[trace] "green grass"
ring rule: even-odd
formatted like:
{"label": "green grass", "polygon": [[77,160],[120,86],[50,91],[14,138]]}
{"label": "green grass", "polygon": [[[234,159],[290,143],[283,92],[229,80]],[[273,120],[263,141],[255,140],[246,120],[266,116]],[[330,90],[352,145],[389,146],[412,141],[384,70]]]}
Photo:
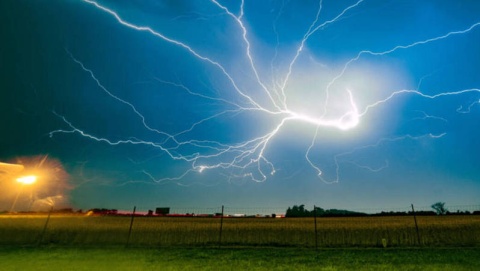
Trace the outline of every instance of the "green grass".
{"label": "green grass", "polygon": [[184,271],[193,270],[480,270],[480,248],[453,248],[391,249],[323,249],[319,250],[291,248],[199,248],[164,248],[158,249],[113,247],[107,248],[87,248],[55,247],[25,248],[0,247],[0,270],[86,270],[90,271],[99,270],[180,270]]}
{"label": "green grass", "polygon": [[[319,250],[314,250],[315,236],[313,218],[274,219],[270,218],[236,218],[224,219],[221,248],[219,242],[220,218],[182,218],[136,217],[132,229],[129,246],[125,247],[128,238],[130,217],[100,217],[52,215],[44,233],[47,216],[0,216],[0,270],[89,270],[285,270],[480,270],[480,216],[448,216],[418,217],[421,240],[419,247],[412,217],[321,218],[317,220]],[[387,248],[381,248],[382,239],[387,240]]]}

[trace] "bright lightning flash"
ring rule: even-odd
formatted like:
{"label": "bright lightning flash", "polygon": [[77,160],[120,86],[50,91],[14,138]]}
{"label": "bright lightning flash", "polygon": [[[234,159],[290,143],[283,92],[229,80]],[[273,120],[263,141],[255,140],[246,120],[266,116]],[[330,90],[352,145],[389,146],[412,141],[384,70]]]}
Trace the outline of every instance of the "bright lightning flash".
{"label": "bright lightning flash", "polygon": [[[394,46],[390,49],[378,52],[364,50],[346,62],[340,72],[333,76],[323,90],[324,96],[315,103],[322,109],[314,112],[300,112],[291,102],[295,92],[290,85],[299,60],[309,39],[326,27],[337,22],[363,4],[363,0],[358,1],[342,10],[332,18],[320,23],[320,15],[322,11],[322,0],[319,1],[318,10],[309,27],[304,30],[303,37],[287,65],[285,75],[268,78],[260,70],[258,61],[252,53],[251,35],[245,22],[244,9],[244,0],[240,2],[238,15],[216,0],[210,0],[210,4],[237,27],[239,38],[242,42],[244,50],[242,54],[249,68],[249,79],[254,81],[255,88],[246,88],[241,84],[245,79],[230,71],[228,67],[194,46],[160,32],[149,26],[138,25],[123,18],[119,13],[93,0],[82,0],[86,3],[126,28],[152,35],[162,42],[176,47],[216,71],[230,84],[231,92],[235,99],[222,98],[195,91],[178,82],[170,82],[158,79],[160,83],[175,87],[195,97],[225,105],[228,109],[211,115],[196,122],[186,129],[173,133],[156,129],[134,104],[123,99],[106,88],[91,68],[85,65],[67,50],[70,57],[97,85],[100,89],[113,99],[123,104],[139,119],[146,130],[158,134],[159,140],[155,142],[138,139],[115,140],[95,135],[77,127],[64,116],[60,116],[70,129],[51,131],[50,136],[59,133],[76,133],[87,138],[112,145],[128,144],[149,146],[160,149],[172,159],[185,162],[189,166],[183,173],[175,177],[168,177],[157,179],[158,183],[171,181],[179,183],[189,174],[204,173],[208,170],[220,169],[229,170],[229,177],[248,178],[258,182],[265,181],[268,175],[275,175],[276,169],[265,153],[273,138],[278,135],[287,122],[305,123],[316,129],[311,138],[311,144],[305,152],[305,158],[323,181],[321,167],[314,162],[311,156],[323,130],[338,130],[348,132],[359,127],[363,118],[374,108],[387,104],[399,96],[409,95],[432,100],[442,97],[463,95],[469,93],[480,93],[480,89],[473,88],[427,95],[417,90],[397,90],[364,106],[360,106],[359,95],[355,93],[354,88],[340,90],[334,89],[334,85],[339,82],[351,65],[365,55],[378,56],[390,54],[394,52],[443,40],[452,36],[466,34],[480,26],[479,22],[459,30],[407,44]],[[272,129],[263,134],[235,143],[204,140],[192,138],[195,129],[207,122],[220,117],[232,116],[246,112],[268,117],[274,125]],[[341,153],[334,158],[337,167],[336,178],[329,181],[338,181],[340,159],[359,149],[355,149],[350,152]],[[341,95],[342,99],[334,99],[332,94]],[[426,135],[430,138],[438,138],[442,135]],[[372,171],[381,170],[358,165]],[[187,146],[196,151],[185,151]],[[401,138],[417,139],[407,135]],[[396,138],[389,141],[401,140]],[[387,161],[384,167],[389,166]]]}

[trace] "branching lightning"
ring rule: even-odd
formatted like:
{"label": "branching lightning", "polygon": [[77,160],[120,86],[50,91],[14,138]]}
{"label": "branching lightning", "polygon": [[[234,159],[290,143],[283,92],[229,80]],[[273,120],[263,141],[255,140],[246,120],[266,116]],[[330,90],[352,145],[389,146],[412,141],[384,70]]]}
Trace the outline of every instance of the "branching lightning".
{"label": "branching lightning", "polygon": [[372,172],[377,172],[387,168],[389,164],[388,160],[385,160],[385,164],[382,166],[377,168],[373,168],[367,165],[361,165],[353,160],[349,160],[348,157],[356,153],[357,152],[375,148],[377,148],[383,144],[401,141],[406,140],[412,140],[414,141],[427,138],[433,139],[437,139],[442,137],[446,135],[446,132],[441,134],[428,134],[420,136],[416,136],[408,135],[392,138],[383,138],[379,140],[374,144],[358,147],[357,147],[347,152],[342,153],[335,155],[334,160],[335,164],[336,178],[333,182],[338,182],[340,174],[340,163],[345,162],[351,163],[355,165],[360,168],[368,170]]}
{"label": "branching lightning", "polygon": [[[347,162],[367,170],[375,172],[391,166],[386,159],[383,166],[376,168],[347,159],[351,154],[371,148],[375,148],[386,142],[394,142],[407,139],[416,140],[421,138],[438,139],[446,134],[428,134],[421,136],[406,135],[389,139],[385,137],[374,144],[358,147],[334,156],[335,174],[334,178],[323,178],[322,164],[318,164],[312,156],[321,140],[319,136],[326,130],[335,130],[341,133],[348,133],[358,129],[366,115],[373,114],[374,108],[386,106],[400,96],[412,96],[427,100],[434,100],[451,96],[458,96],[480,92],[480,88],[471,88],[427,94],[415,89],[405,89],[394,91],[384,97],[363,106],[359,105],[359,95],[353,89],[342,89],[340,94],[344,99],[334,101],[343,105],[339,108],[333,108],[330,93],[334,91],[333,86],[343,77],[351,66],[363,56],[383,56],[394,52],[441,41],[455,36],[467,34],[480,26],[480,21],[462,29],[450,32],[434,37],[430,37],[403,45],[396,45],[386,50],[378,52],[363,50],[344,63],[341,70],[331,78],[323,92],[325,96],[317,102],[322,109],[320,113],[299,112],[290,106],[290,97],[294,91],[289,87],[300,57],[304,51],[308,40],[327,26],[335,23],[362,5],[364,0],[358,1],[340,11],[336,16],[321,22],[322,1],[318,1],[318,11],[299,41],[283,75],[273,78],[266,78],[258,67],[260,61],[254,57],[252,38],[245,20],[244,0],[240,0],[238,16],[219,1],[211,0],[210,3],[229,20],[233,22],[243,43],[244,52],[239,52],[247,61],[256,89],[244,89],[239,82],[246,79],[234,74],[221,62],[201,52],[186,41],[178,40],[148,26],[138,25],[125,19],[117,12],[92,0],[83,0],[83,2],[100,11],[99,15],[109,16],[119,24],[133,31],[139,31],[182,49],[184,53],[217,70],[230,85],[232,93],[237,100],[221,97],[217,97],[194,90],[180,83],[154,78],[157,82],[172,87],[203,100],[221,103],[228,109],[214,113],[195,122],[184,130],[172,132],[166,132],[151,125],[141,109],[108,89],[95,74],[95,69],[86,65],[67,49],[67,54],[75,64],[93,80],[101,91],[122,104],[136,116],[146,130],[157,134],[159,139],[154,142],[140,139],[131,139],[115,140],[92,134],[88,130],[77,127],[64,116],[59,116],[69,128],[50,131],[50,136],[61,133],[70,133],[113,146],[125,144],[134,145],[143,145],[158,149],[174,160],[184,162],[187,166],[184,172],[178,176],[157,178],[145,171],[147,177],[157,183],[173,182],[184,186],[183,180],[192,174],[200,174],[217,169],[229,171],[228,179],[237,178],[246,178],[260,183],[276,173],[276,166],[266,154],[273,141],[288,123],[300,123],[315,128],[305,152],[305,159],[321,180],[328,183],[340,181],[341,163]],[[225,142],[195,139],[194,130],[212,120],[245,112],[249,112],[271,119],[274,127],[265,133],[239,142]],[[479,104],[480,100],[465,107],[460,107],[457,111],[461,113],[469,113],[474,105]],[[444,119],[423,113],[422,119],[430,118]],[[192,151],[184,151],[188,145]],[[259,93],[268,99],[261,99]]]}
{"label": "branching lightning", "polygon": [[473,102],[469,105],[465,107],[461,106],[457,109],[457,112],[462,113],[470,113],[473,107],[479,104],[480,104],[480,99],[478,100]]}

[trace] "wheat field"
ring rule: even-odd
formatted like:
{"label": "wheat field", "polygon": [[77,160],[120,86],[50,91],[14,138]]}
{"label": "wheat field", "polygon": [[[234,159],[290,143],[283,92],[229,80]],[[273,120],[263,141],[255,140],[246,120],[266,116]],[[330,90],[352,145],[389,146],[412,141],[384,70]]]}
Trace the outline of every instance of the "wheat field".
{"label": "wheat field", "polygon": [[11,216],[1,215],[0,220],[0,245],[44,245],[49,244],[73,246],[99,246],[122,245],[151,247],[174,246],[275,246],[328,247],[377,247],[446,246],[480,246],[480,216],[475,215],[455,216],[417,216],[418,228],[418,236],[413,217],[409,216],[369,217],[316,218],[316,229],[314,218],[248,218],[160,217],[135,217],[132,224],[131,217],[109,216],[52,215],[48,220],[47,215]]}

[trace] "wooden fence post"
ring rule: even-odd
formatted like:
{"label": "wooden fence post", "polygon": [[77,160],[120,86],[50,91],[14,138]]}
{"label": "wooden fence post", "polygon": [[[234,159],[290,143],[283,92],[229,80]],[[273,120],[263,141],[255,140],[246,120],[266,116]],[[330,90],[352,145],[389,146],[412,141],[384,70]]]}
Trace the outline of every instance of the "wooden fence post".
{"label": "wooden fence post", "polygon": [[46,222],[45,223],[42,233],[40,237],[37,245],[41,245],[42,242],[44,238],[50,218],[51,214],[53,210],[53,205],[49,211]]}
{"label": "wooden fence post", "polygon": [[136,210],[136,206],[134,206],[133,211],[131,217],[131,219],[129,229],[127,241],[126,246],[128,247],[130,240],[133,224]]}
{"label": "wooden fence post", "polygon": [[224,206],[222,205],[220,222],[220,226],[219,237],[218,244],[220,248],[221,245],[222,238],[223,224],[224,210]]}
{"label": "wooden fence post", "polygon": [[316,209],[317,211],[315,204],[314,207],[314,211],[313,209],[314,219],[314,224],[315,230],[314,228],[315,236],[315,248],[317,251],[318,247],[318,239],[317,235],[318,237],[317,230],[317,214]]}
{"label": "wooden fence post", "polygon": [[412,203],[411,206],[413,214],[416,230],[418,245],[420,245],[420,237],[419,230],[418,226],[415,212],[414,207],[414,206]]}

